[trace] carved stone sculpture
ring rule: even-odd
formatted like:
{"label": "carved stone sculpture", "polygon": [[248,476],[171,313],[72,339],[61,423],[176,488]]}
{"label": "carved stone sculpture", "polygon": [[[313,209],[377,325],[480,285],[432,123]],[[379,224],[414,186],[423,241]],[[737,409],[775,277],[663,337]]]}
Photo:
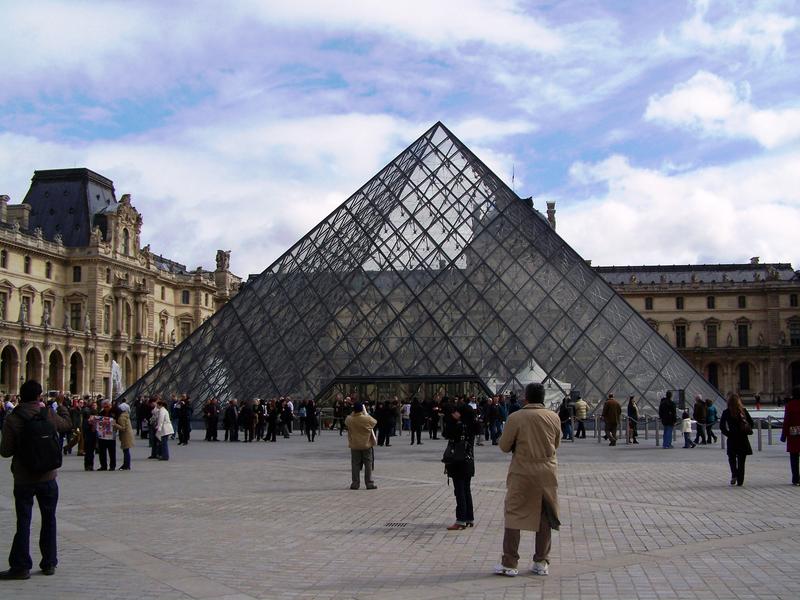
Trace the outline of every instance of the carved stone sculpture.
{"label": "carved stone sculpture", "polygon": [[230,257],[231,251],[218,250],[216,256],[216,262],[217,270],[224,271],[229,270],[230,266]]}

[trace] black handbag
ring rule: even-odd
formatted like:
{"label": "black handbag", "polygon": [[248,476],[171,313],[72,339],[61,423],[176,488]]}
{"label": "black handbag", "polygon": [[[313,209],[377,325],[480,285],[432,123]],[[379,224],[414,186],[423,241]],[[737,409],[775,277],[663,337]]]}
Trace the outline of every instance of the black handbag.
{"label": "black handbag", "polygon": [[442,457],[442,462],[447,465],[466,463],[469,458],[467,448],[467,443],[463,440],[457,440],[459,441],[449,440]]}

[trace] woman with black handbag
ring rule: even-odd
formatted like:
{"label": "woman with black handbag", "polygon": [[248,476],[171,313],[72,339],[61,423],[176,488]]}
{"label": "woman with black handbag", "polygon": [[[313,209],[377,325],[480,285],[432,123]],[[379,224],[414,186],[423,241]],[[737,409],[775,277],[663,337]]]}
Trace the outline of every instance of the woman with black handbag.
{"label": "woman with black handbag", "polygon": [[743,405],[740,398],[736,393],[728,396],[727,407],[723,412],[720,419],[720,432],[727,437],[727,452],[731,474],[730,485],[742,486],[744,481],[746,456],[754,454],[748,437],[753,433],[753,420]]}
{"label": "woman with black handbag", "polygon": [[475,472],[474,463],[474,441],[475,415],[473,409],[465,403],[460,405],[448,415],[447,434],[449,439],[447,448],[442,460],[445,464],[445,471],[449,478],[453,480],[454,493],[456,500],[456,521],[446,529],[453,531],[458,531],[474,525],[474,516],[470,484]]}

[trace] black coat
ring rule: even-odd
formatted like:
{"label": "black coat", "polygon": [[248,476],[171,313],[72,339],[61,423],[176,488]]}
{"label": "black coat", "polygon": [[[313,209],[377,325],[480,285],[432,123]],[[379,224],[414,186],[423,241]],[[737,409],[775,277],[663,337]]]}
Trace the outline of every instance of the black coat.
{"label": "black coat", "polygon": [[744,409],[744,421],[742,418],[733,416],[728,409],[724,409],[720,421],[720,432],[727,437],[727,446],[726,451],[729,456],[742,455],[752,455],[753,453],[748,434],[746,434],[743,430],[745,420],[749,425],[752,433],[754,423],[752,418],[746,409]]}
{"label": "black coat", "polygon": [[425,419],[424,408],[420,403],[416,402],[417,403],[412,402],[410,409],[410,419],[412,427],[420,427],[424,425]]}
{"label": "black coat", "polygon": [[448,425],[446,429],[448,439],[453,442],[463,441],[466,445],[467,453],[469,458],[466,462],[460,463],[446,464],[445,469],[448,476],[454,479],[463,479],[473,477],[475,473],[474,456],[474,417],[466,413],[472,413],[471,409],[462,413],[461,419],[457,421],[449,417]]}
{"label": "black coat", "polygon": [[659,408],[659,416],[663,426],[674,426],[677,422],[677,411],[675,403],[665,397],[661,401]]}

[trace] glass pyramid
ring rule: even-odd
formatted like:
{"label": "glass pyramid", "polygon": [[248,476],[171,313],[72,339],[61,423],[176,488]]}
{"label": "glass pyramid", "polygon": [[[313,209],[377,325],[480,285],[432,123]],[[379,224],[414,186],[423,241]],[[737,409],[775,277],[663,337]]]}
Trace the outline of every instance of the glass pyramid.
{"label": "glass pyramid", "polygon": [[442,124],[438,122],[277,260],[123,394],[128,398],[159,393],[190,393],[196,408],[212,396],[222,399],[284,396],[319,397],[339,381],[476,381],[488,392],[518,390],[531,380],[542,381],[560,393],[575,390],[596,401],[613,392],[621,399],[633,394],[655,406],[666,390],[685,390],[687,397],[720,398],[715,389],[594,272],[527,201],[519,198]]}

